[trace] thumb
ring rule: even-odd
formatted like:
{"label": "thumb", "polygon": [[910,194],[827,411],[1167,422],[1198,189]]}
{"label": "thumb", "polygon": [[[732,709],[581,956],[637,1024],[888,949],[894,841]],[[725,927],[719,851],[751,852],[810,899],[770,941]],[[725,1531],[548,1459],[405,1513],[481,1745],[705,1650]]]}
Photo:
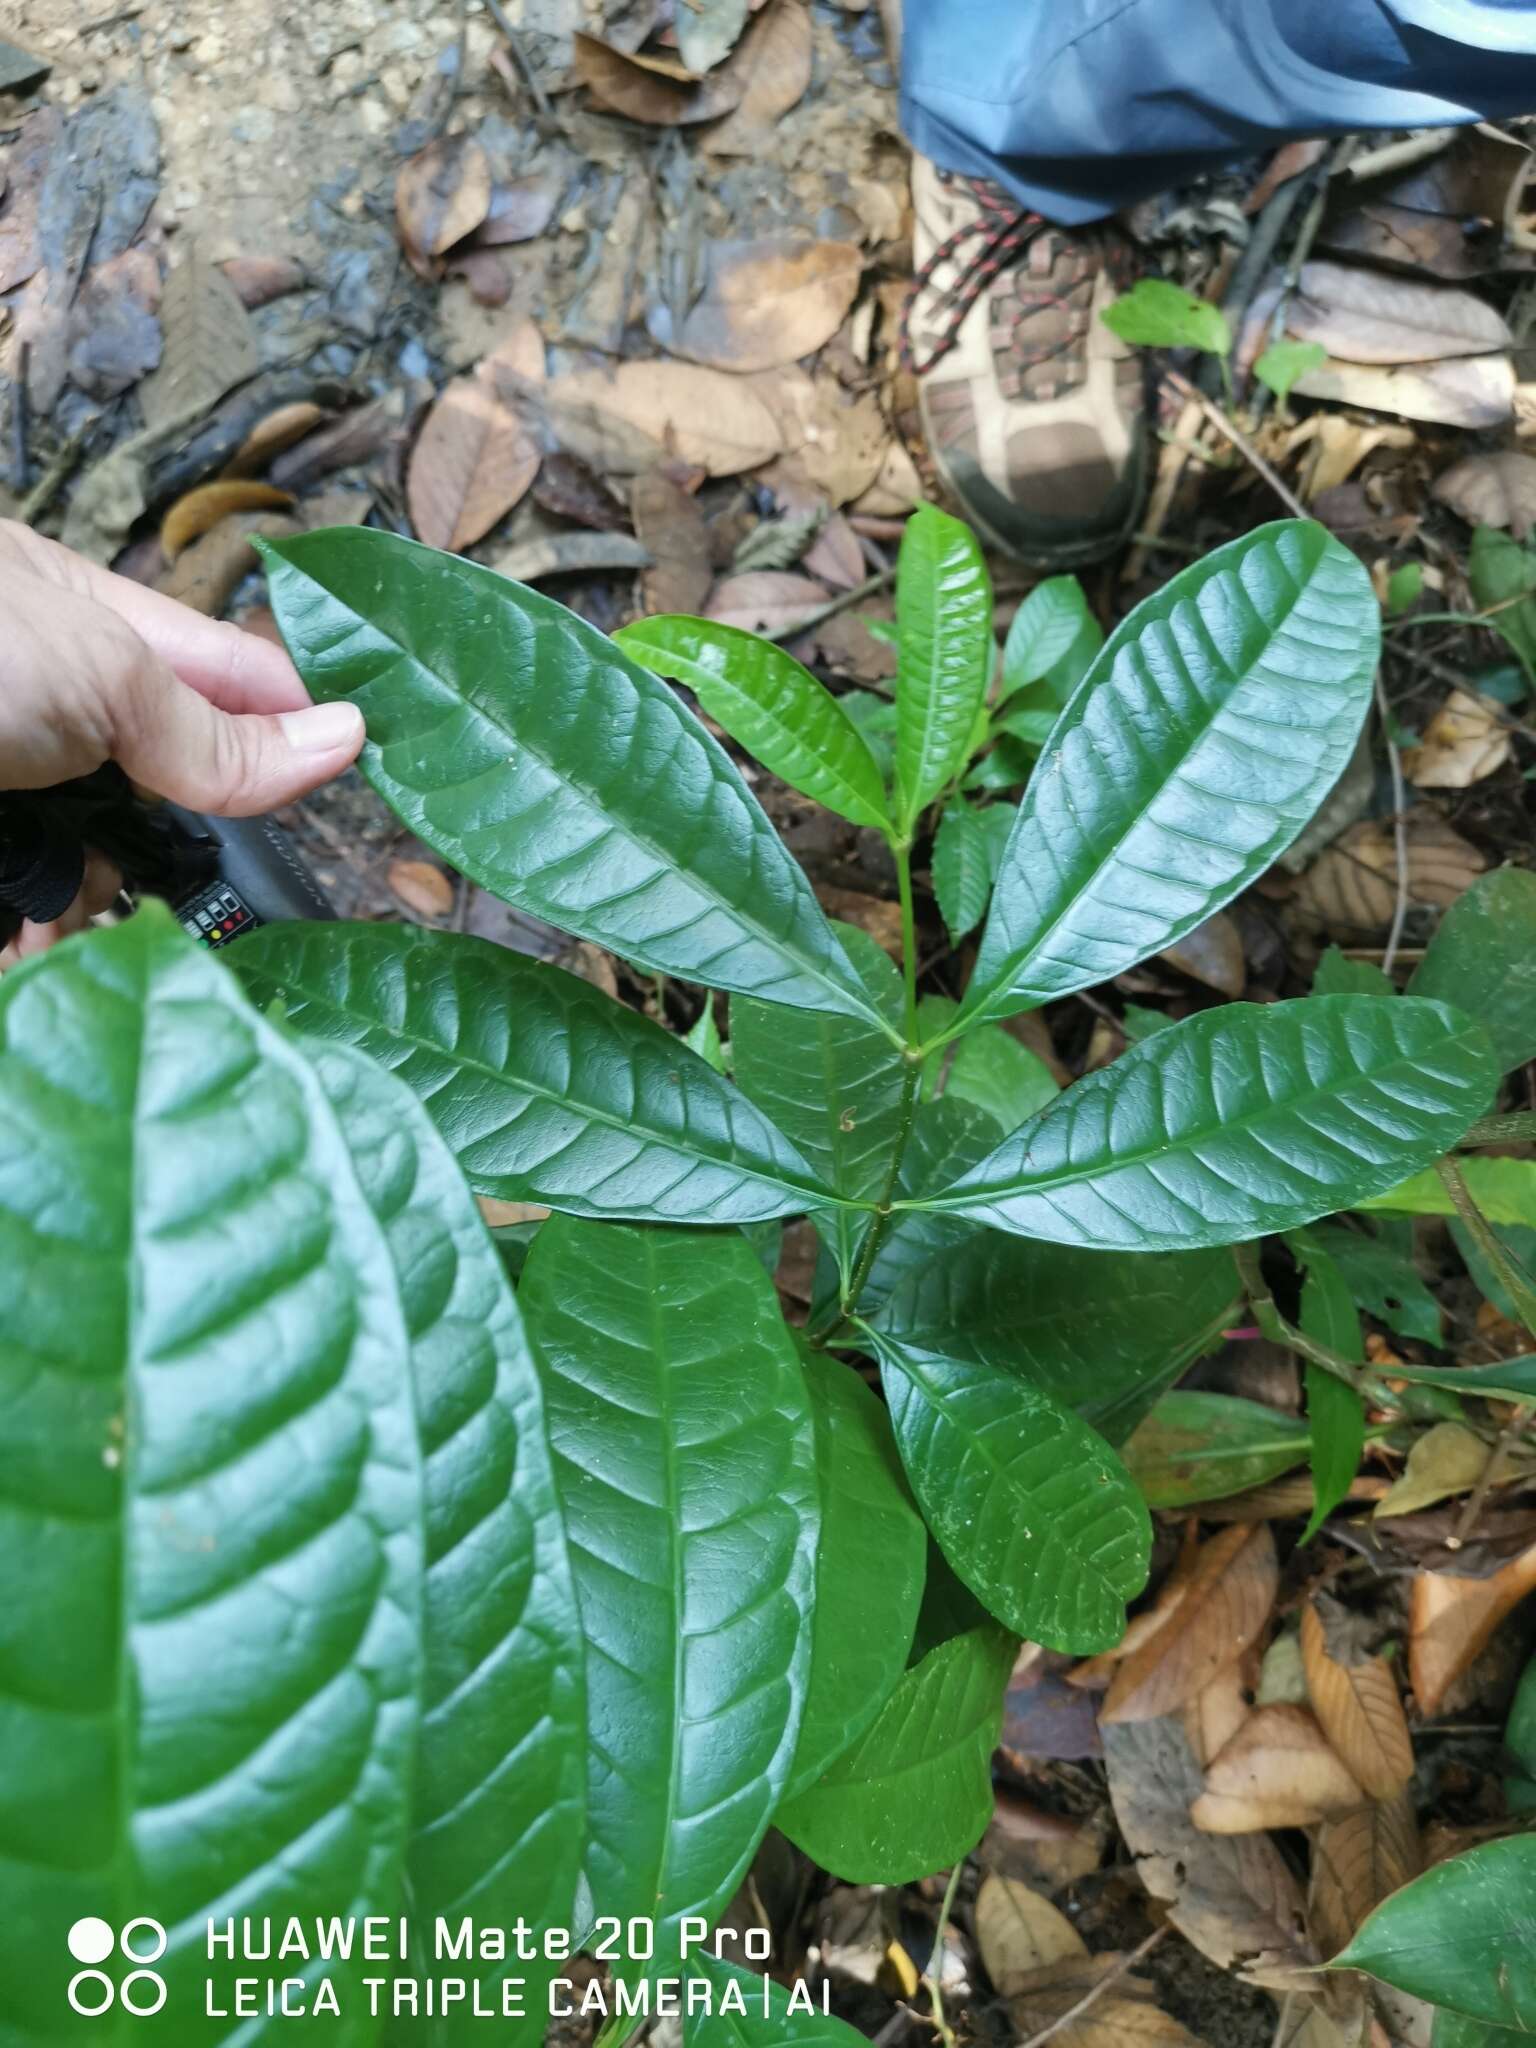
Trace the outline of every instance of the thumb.
{"label": "thumb", "polygon": [[292,801],[341,773],[357,756],[365,739],[363,716],[354,704],[340,701],[274,714],[237,714],[221,710],[183,682],[141,642],[141,650],[112,707],[112,754],[131,779],[190,809],[230,817],[257,815]]}

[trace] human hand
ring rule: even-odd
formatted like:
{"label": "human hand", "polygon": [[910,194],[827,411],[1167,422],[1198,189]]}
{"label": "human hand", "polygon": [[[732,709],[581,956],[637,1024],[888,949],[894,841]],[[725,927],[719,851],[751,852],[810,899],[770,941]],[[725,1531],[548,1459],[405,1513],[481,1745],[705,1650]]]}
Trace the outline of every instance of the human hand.
{"label": "human hand", "polygon": [[[192,810],[227,816],[253,816],[285,804],[338,775],[356,758],[364,739],[363,717],[351,703],[314,706],[286,654],[275,645],[104,570],[19,524],[0,523],[0,790],[45,789],[115,760],[132,780]],[[0,969],[47,946],[110,904],[121,882],[109,865],[91,853],[81,893],[61,917],[45,924],[27,923],[0,955]]]}

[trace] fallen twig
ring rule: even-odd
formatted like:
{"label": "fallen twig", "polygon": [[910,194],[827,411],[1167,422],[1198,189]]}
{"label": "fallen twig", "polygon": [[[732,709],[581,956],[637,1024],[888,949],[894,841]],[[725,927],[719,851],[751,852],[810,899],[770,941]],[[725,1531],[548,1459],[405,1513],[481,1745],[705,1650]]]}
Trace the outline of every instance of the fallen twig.
{"label": "fallen twig", "polygon": [[1113,1985],[1132,1971],[1135,1966],[1156,1948],[1169,1932],[1169,1924],[1165,1923],[1155,1929],[1133,1950],[1125,1954],[1117,1965],[1087,1991],[1081,1999],[1047,2026],[1021,2044],[1021,2048],[1039,2048],[1093,2005]]}

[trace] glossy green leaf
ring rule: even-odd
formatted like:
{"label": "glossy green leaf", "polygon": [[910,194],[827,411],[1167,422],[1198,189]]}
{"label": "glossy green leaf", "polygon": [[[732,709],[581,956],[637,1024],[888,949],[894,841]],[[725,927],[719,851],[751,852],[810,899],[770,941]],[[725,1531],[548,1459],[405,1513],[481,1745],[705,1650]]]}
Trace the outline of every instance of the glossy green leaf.
{"label": "glossy green leaf", "polygon": [[898,822],[905,830],[961,770],[990,678],[994,656],[990,582],[979,544],[967,526],[930,506],[921,505],[908,520],[898,556],[897,605],[899,628],[897,691],[897,754]]}
{"label": "glossy green leaf", "polygon": [[[584,1683],[574,1587],[554,1481],[537,1372],[502,1265],[448,1150],[410,1090],[351,1047],[312,1040],[306,1048],[343,1130],[362,1190],[386,1234],[400,1281],[422,1449],[426,1534],[422,1716],[408,1870],[412,1910],[423,1927],[441,1915],[504,1927],[522,1914],[541,1929],[569,1926],[580,1865],[586,1782]],[[544,1988],[552,1973],[515,1958],[480,1962],[475,1981],[491,1986],[516,1973]],[[469,2040],[477,2029],[472,2013],[456,2007],[442,2022],[441,2041]],[[544,2029],[529,2018],[525,2034],[536,2043]]]}
{"label": "glossy green leaf", "polygon": [[[994,1149],[1005,1127],[981,1107],[947,1091],[943,1096],[917,1106],[898,1181],[900,1192],[916,1196],[925,1187],[943,1184]],[[911,1209],[896,1215],[878,1248],[856,1309],[867,1317],[910,1274],[922,1268],[942,1250],[952,1248],[975,1236],[978,1227],[964,1219]]]}
{"label": "glossy green leaf", "polygon": [[1396,992],[1392,980],[1373,962],[1351,959],[1336,946],[1330,945],[1322,955],[1314,975],[1311,993],[1319,996],[1352,994],[1388,996]]}
{"label": "glossy green leaf", "polygon": [[1396,567],[1388,577],[1385,604],[1384,608],[1389,616],[1396,617],[1411,609],[1423,593],[1425,578],[1424,564],[1417,560],[1411,560]]}
{"label": "glossy green leaf", "polygon": [[1414,1385],[1430,1386],[1469,1397],[1536,1402],[1536,1354],[1527,1354],[1486,1366],[1451,1368],[1424,1367],[1394,1360],[1390,1370],[1392,1379],[1403,1379]]}
{"label": "glossy green leaf", "polygon": [[1507,866],[1481,876],[1446,911],[1409,985],[1409,994],[1454,1003],[1476,1017],[1489,1034],[1504,1070],[1511,1070],[1536,1056],[1536,874]]}
{"label": "glossy green leaf", "polygon": [[665,615],[641,620],[612,635],[615,643],[651,672],[684,682],[710,717],[770,770],[793,788],[857,824],[887,830],[890,822],[882,775],[862,735],[832,693],[779,645],[742,629],[691,617]]}
{"label": "glossy green leaf", "polygon": [[1536,554],[1510,533],[1487,527],[1475,529],[1468,559],[1468,579],[1478,608],[1493,613],[1487,623],[1513,651],[1528,675],[1536,674]]}
{"label": "glossy green leaf", "polygon": [[1410,1252],[1401,1251],[1383,1238],[1335,1225],[1317,1225],[1306,1234],[1343,1273],[1353,1302],[1397,1335],[1435,1345],[1441,1341],[1442,1319],[1438,1302],[1417,1271]]}
{"label": "glossy green leaf", "polygon": [[1165,1392],[1125,1444],[1125,1461],[1150,1508],[1175,1508],[1224,1497],[1261,1485],[1306,1461],[1311,1441],[1304,1423],[1257,1402],[1199,1390]]}
{"label": "glossy green leaf", "polygon": [[[280,1000],[297,1029],[360,1046],[407,1082],[421,1099],[477,1192],[504,1200],[541,1202],[576,1214],[724,1224],[793,1213],[834,1198],[794,1147],[739,1090],[663,1029],[575,976],[472,937],[402,926],[316,923],[272,926],[251,934],[230,956],[258,1001]],[[774,1017],[814,1031],[813,1014],[772,1010]]]}
{"label": "glossy green leaf", "polygon": [[952,941],[958,941],[979,923],[985,911],[1003,849],[1013,823],[1014,807],[994,804],[980,810],[958,800],[946,808],[935,836],[932,858],[932,885]]}
{"label": "glossy green leaf", "polygon": [[1370,1914],[1331,1967],[1360,1969],[1411,1995],[1490,2024],[1536,2032],[1536,1952],[1528,1933],[1536,1900],[1536,1834],[1489,1842],[1441,1863],[1390,1896]]}
{"label": "glossy green leaf", "polygon": [[727,1066],[724,1050],[715,1019],[712,999],[706,998],[704,1005],[694,1023],[684,1035],[681,1041],[718,1073],[726,1074]]}
{"label": "glossy green leaf", "polygon": [[1002,1697],[1017,1645],[1003,1629],[988,1625],[942,1642],[905,1673],[864,1735],[811,1788],[779,1809],[774,1821],[813,1861],[848,1883],[904,1884],[950,1866],[973,1848],[986,1827],[994,1806],[989,1763],[1001,1729]]}
{"label": "glossy green leaf", "polygon": [[[1457,1160],[1477,1207],[1490,1223],[1536,1229],[1536,1160],[1468,1155]],[[1365,1210],[1391,1214],[1454,1217],[1457,1212],[1438,1174],[1431,1167],[1374,1196],[1360,1198],[1355,1205]]]}
{"label": "glossy green leaf", "polygon": [[812,1782],[863,1733],[895,1685],[905,1665],[921,1599],[927,1543],[923,1524],[913,1505],[885,1409],[850,1366],[802,1345],[801,1354],[815,1423],[820,1520],[810,1676],[798,1742],[785,1797],[790,1799]]}
{"label": "glossy green leaf", "polygon": [[1254,375],[1284,403],[1297,381],[1327,362],[1327,350],[1321,343],[1301,341],[1286,338],[1271,343],[1260,355],[1254,365]]}
{"label": "glossy green leaf", "polygon": [[1506,1723],[1504,1742],[1505,1761],[1508,1766],[1504,1782],[1506,1805],[1510,1813],[1536,1813],[1536,1656],[1526,1662]]}
{"label": "glossy green leaf", "polygon": [[874,1319],[879,1328],[900,1343],[1011,1371],[1076,1410],[1110,1441],[1123,1441],[1169,1383],[1215,1342],[1237,1308],[1236,1277],[1229,1254],[1221,1251],[1191,1251],[1158,1258],[1061,1248],[980,1230],[949,1246],[904,1280]]}
{"label": "glossy green leaf", "polygon": [[867,2038],[836,2017],[822,2012],[803,1981],[791,1992],[769,1976],[737,1966],[705,1952],[695,1952],[688,1957],[688,1973],[710,1985],[710,1998],[695,2011],[684,2010],[683,2031],[684,2048],[863,2048]]}
{"label": "glossy green leaf", "polygon": [[925,1197],[922,1205],[1053,1242],[1144,1251],[1236,1242],[1300,1225],[1383,1192],[1406,1170],[1443,1154],[1491,1102],[1498,1075],[1490,1046],[1477,1025],[1443,1006],[1404,999],[1335,997],[1258,1006],[1232,1005],[1200,1013],[1128,1050],[1117,1062],[1077,1083],[952,1186]]}
{"label": "glossy green leaf", "polygon": [[745,1871],[789,1776],[808,1684],[817,1526],[815,1437],[804,1377],[768,1278],[742,1235],[586,1223],[556,1216],[538,1233],[518,1295],[544,1373],[547,1413],[586,1643],[590,1771],[586,1872],[595,1913],[656,1920],[658,1965],[676,1957],[679,1918],[718,1913]]}
{"label": "glossy green leaf", "polygon": [[1078,579],[1070,574],[1042,579],[1018,606],[1006,636],[1002,661],[1002,680],[1005,700],[1035,682],[1054,685],[1050,693],[1057,709],[1063,708],[1103,638]]}
{"label": "glossy green leaf", "polygon": [[1229,325],[1220,307],[1166,280],[1143,277],[1129,291],[1115,300],[1101,315],[1105,324],[1120,338],[1135,345],[1159,348],[1191,348],[1223,356],[1229,353],[1233,342]]}
{"label": "glossy green leaf", "polygon": [[1493,2027],[1485,2022],[1439,2008],[1435,2013],[1429,2048],[1522,2048],[1529,2048],[1530,2035],[1518,2029]]}
{"label": "glossy green leaf", "polygon": [[1206,556],[1136,608],[1111,637],[1063,714],[1030,780],[999,876],[966,1007],[969,1015],[995,1017],[1108,979],[1189,932],[1256,878],[1288,847],[1337,779],[1352,751],[1370,702],[1380,636],[1380,612],[1368,576],[1356,557],[1313,522],[1289,521],[1264,527]]}
{"label": "glossy green leaf", "polygon": [[[300,1049],[247,1003],[233,978],[156,907],[10,971],[0,983],[0,1403],[5,1415],[0,1534],[5,1556],[0,1892],[6,1954],[4,2026],[16,2043],[68,2037],[66,1932],[78,1917],[157,1917],[171,1932],[159,1970],[188,2048],[228,2037],[203,2016],[208,1978],[226,2002],[236,1965],[208,1961],[204,1922],[246,1898],[274,1916],[399,1912],[418,1734],[424,1546],[420,1454],[394,1264],[322,1087]],[[328,1965],[341,2005],[366,2005],[363,1961]]]}
{"label": "glossy green leaf", "polygon": [[506,901],[648,968],[798,1007],[860,1015],[868,1009],[806,881],[728,756],[667,687],[564,606],[487,568],[376,530],[337,527],[262,546],[275,616],[302,676],[317,699],[350,698],[365,714],[369,736],[360,764],[369,780],[412,831],[466,875]]}
{"label": "glossy green leaf", "polygon": [[[1328,1370],[1308,1362],[1304,1370],[1311,1466],[1315,1495],[1314,1506],[1301,1540],[1308,1542],[1333,1510],[1346,1499],[1359,1467],[1365,1441],[1365,1415],[1359,1394]],[[1295,1232],[1290,1241],[1305,1270],[1298,1319],[1302,1332],[1354,1365],[1365,1363],[1364,1334],[1346,1275],[1311,1232]]]}
{"label": "glossy green leaf", "polygon": [[1108,1444],[1067,1407],[1013,1373],[914,1348],[876,1333],[874,1339],[897,1445],[926,1521],[951,1567],[993,1616],[1016,1635],[1071,1654],[1091,1654],[1113,1647],[1125,1632],[1125,1605],[1145,1587],[1151,1546],[1151,1521],[1130,1476]]}
{"label": "glossy green leaf", "polygon": [[[972,1031],[957,1046],[945,1080],[944,1095],[967,1101],[989,1112],[1005,1133],[1056,1099],[1061,1089],[1046,1063],[1001,1027],[988,1025]],[[917,1186],[943,1184],[932,1180]]]}

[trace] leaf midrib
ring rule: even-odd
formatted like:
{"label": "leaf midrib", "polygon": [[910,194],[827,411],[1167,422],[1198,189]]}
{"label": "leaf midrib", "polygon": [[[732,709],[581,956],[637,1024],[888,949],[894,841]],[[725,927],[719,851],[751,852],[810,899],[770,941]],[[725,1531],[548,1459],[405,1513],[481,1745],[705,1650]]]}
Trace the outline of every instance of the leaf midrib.
{"label": "leaf midrib", "polygon": [[[943,1193],[923,1201],[896,1201],[892,1209],[919,1209],[943,1212],[971,1206],[976,1200],[1036,1194],[1097,1179],[1122,1169],[1139,1167],[1191,1148],[1208,1137],[1247,1133],[1255,1125],[1277,1114],[1291,1114],[1317,1101],[1338,1102],[1338,1084],[1313,1086],[1307,1093],[1273,1101],[1248,1116],[1218,1122],[1192,1134],[1040,1178],[992,1184],[978,1183],[968,1187],[961,1181],[947,1198]],[[1368,1071],[1355,1067],[1345,1079],[1378,1085],[1397,1067],[1404,1066],[1417,1073],[1427,1053],[1409,1054],[1398,1049],[1388,1064]],[[1448,1051],[1464,1043],[1467,1033],[1447,1034],[1435,1050]],[[1003,1143],[1010,1144],[1029,1128],[1027,1124]],[[1054,1104],[1039,1114],[1042,1118],[1053,1114]],[[1070,1090],[1057,1101],[1070,1101]]]}
{"label": "leaf midrib", "polygon": [[[487,1060],[467,1054],[413,1030],[380,1023],[378,1019],[337,1001],[334,996],[301,983],[298,976],[284,976],[264,967],[265,976],[280,992],[284,986],[295,986],[307,1000],[363,1025],[366,1031],[381,1031],[407,1047],[453,1061],[467,1073],[478,1075],[511,1090],[520,1090],[541,1103],[571,1112],[574,1108],[601,1127],[633,1138],[636,1124],[520,1076],[515,1079]],[[815,1205],[868,1209],[874,1204],[852,1200],[816,1183],[777,1177],[722,1156],[696,1155],[704,1163],[734,1168],[745,1178],[766,1186],[783,1188],[813,1197]],[[658,1133],[653,1125],[641,1125],[651,1141],[685,1157],[689,1156],[681,1140]],[[749,1103],[758,1115],[764,1114]]]}
{"label": "leaf midrib", "polygon": [[[357,623],[393,647],[400,658],[430,674],[458,704],[502,738],[529,753],[559,785],[578,796],[607,822],[613,815],[600,795],[557,766],[522,733],[515,732],[376,621],[365,619],[347,599],[290,561],[290,565],[334,602],[343,606]],[[669,852],[655,845],[628,820],[622,828],[626,837],[668,872],[682,872],[715,906],[741,921],[770,952],[846,1000],[858,1000],[857,992],[846,988],[808,954],[795,952],[786,941],[775,936],[694,869],[678,870]],[[380,774],[425,803],[425,796],[385,767],[386,745],[369,741]],[[683,705],[669,698],[675,713],[690,723],[697,724]],[[536,639],[541,625],[534,619],[531,628]],[[710,736],[699,726],[698,732],[707,742]],[[873,1017],[872,1008],[858,1013]],[[557,620],[553,629],[565,633]],[[493,884],[484,881],[483,885],[496,892]],[[876,1018],[882,1032],[888,1028]]]}

